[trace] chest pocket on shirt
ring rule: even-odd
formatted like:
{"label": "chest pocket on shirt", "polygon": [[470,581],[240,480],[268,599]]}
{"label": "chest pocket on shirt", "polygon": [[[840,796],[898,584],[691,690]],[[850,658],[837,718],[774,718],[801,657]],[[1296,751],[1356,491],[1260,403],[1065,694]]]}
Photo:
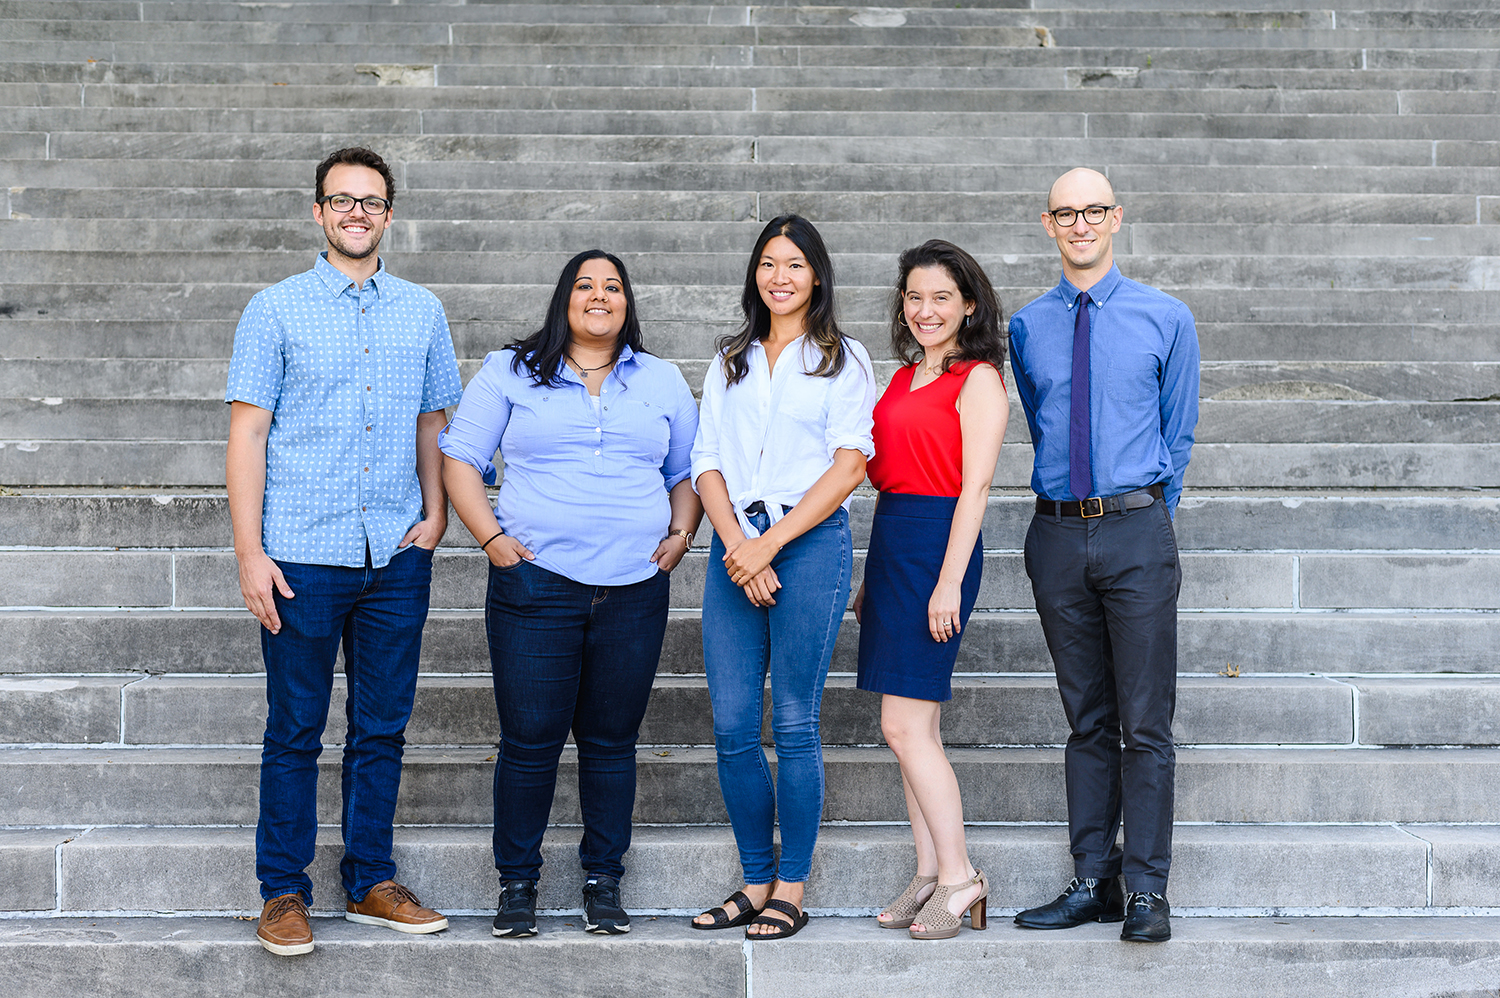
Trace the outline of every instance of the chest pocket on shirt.
{"label": "chest pocket on shirt", "polygon": [[826,425],[825,405],[827,397],[826,387],[831,383],[830,379],[805,376],[804,383],[786,385],[776,405],[773,417],[789,419],[820,432]]}
{"label": "chest pocket on shirt", "polygon": [[1138,404],[1159,399],[1160,389],[1157,358],[1152,354],[1137,353],[1110,358],[1107,379],[1108,397],[1119,402]]}
{"label": "chest pocket on shirt", "polygon": [[618,407],[619,419],[605,422],[610,432],[627,438],[633,451],[652,464],[658,465],[666,459],[670,442],[670,426],[667,409],[657,403],[643,400],[626,400],[614,403]]}
{"label": "chest pocket on shirt", "polygon": [[426,368],[426,346],[407,342],[384,344],[372,347],[372,354],[378,354],[374,362],[376,385],[376,390],[391,398],[407,402],[418,402],[422,399]]}

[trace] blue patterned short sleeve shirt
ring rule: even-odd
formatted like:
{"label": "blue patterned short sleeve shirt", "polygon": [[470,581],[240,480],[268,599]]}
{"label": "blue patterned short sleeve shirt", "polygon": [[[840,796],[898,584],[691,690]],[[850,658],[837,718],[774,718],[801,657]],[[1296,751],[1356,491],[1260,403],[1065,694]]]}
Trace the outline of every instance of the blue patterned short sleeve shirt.
{"label": "blue patterned short sleeve shirt", "polygon": [[358,288],[320,254],[313,268],[257,293],[246,307],[236,331],[225,400],[245,402],[273,412],[268,441],[262,544],[270,558],[297,563],[354,567],[365,565],[367,544],[372,566],[385,566],[408,529],[422,518],[422,497],[414,460],[417,415],[457,404],[463,390],[444,308],[426,288],[388,275],[382,261],[376,274]]}

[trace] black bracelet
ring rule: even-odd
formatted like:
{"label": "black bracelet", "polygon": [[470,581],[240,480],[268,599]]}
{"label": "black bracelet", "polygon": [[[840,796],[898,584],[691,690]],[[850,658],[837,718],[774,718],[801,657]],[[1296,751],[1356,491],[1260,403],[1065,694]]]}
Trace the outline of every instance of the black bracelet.
{"label": "black bracelet", "polygon": [[482,544],[479,546],[479,550],[483,551],[487,548],[488,544],[492,542],[499,537],[504,535],[505,531],[502,529]]}

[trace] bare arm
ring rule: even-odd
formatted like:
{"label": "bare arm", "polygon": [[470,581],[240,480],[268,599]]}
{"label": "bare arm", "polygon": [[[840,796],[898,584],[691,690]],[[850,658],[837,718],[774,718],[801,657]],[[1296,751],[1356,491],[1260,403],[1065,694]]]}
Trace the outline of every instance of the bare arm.
{"label": "bare arm", "polygon": [[[929,602],[929,629],[935,641],[945,642],[961,630],[960,611],[962,581],[985,514],[988,495],[1008,420],[1008,399],[997,371],[989,365],[980,365],[969,374],[958,398],[962,444],[962,484],[939,577]],[[951,622],[951,631],[944,625]]]}
{"label": "bare arm", "polygon": [[479,544],[485,544],[484,551],[492,564],[501,568],[513,567],[520,559],[533,560],[535,555],[510,535],[494,536],[502,530],[490,504],[480,471],[466,462],[444,455],[443,462],[443,478],[449,498],[460,519]]}
{"label": "bare arm", "polygon": [[412,544],[433,551],[446,532],[448,498],[444,487],[442,465],[443,457],[438,445],[439,435],[447,422],[446,412],[440,409],[418,415],[416,426],[416,469],[423,501],[423,519],[412,526],[398,546],[403,547]]}
{"label": "bare arm", "polygon": [[241,592],[246,606],[273,635],[279,632],[281,624],[275,605],[273,586],[285,599],[294,597],[280,569],[264,552],[262,536],[267,459],[266,446],[273,415],[271,411],[235,400],[231,405],[230,428],[226,457],[226,482]]}
{"label": "bare arm", "polygon": [[672,488],[669,494],[671,513],[668,536],[660,542],[650,560],[663,571],[670,572],[678,565],[688,549],[687,539],[670,531],[685,530],[695,535],[703,515],[703,506],[689,479],[685,479]]}
{"label": "bare arm", "polygon": [[835,451],[833,463],[819,478],[796,505],[759,537],[731,544],[726,540],[725,563],[732,580],[740,586],[767,567],[782,548],[830,516],[865,478],[866,457],[860,451],[842,448]]}

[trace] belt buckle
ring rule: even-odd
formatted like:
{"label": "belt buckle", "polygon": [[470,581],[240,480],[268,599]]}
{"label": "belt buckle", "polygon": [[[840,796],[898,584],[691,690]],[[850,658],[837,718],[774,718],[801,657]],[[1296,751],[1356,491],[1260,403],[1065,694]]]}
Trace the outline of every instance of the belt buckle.
{"label": "belt buckle", "polygon": [[[1080,516],[1086,519],[1101,517],[1105,511],[1102,504],[1102,497],[1093,497],[1079,500],[1080,512]],[[1090,504],[1093,504],[1094,512],[1089,512]]]}

